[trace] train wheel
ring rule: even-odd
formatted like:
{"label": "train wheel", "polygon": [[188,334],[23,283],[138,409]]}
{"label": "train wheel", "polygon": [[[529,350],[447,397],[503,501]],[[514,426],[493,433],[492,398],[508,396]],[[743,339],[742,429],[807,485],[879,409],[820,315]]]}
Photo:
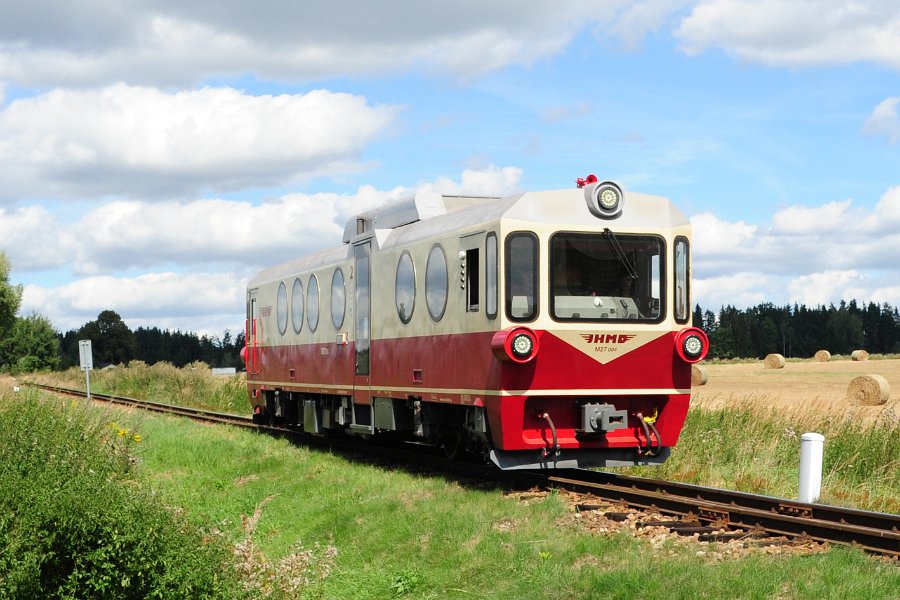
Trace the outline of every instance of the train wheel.
{"label": "train wheel", "polygon": [[458,429],[454,428],[444,433],[440,438],[439,445],[445,457],[451,460],[456,460],[462,453],[462,445],[460,437],[460,433]]}

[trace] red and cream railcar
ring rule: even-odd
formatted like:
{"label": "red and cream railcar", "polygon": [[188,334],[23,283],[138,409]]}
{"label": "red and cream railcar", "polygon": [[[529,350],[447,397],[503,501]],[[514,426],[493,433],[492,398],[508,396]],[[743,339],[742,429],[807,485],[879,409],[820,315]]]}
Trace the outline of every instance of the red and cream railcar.
{"label": "red and cream railcar", "polygon": [[690,224],[666,198],[625,191],[613,182],[599,182],[592,176],[573,189],[527,193],[504,198],[425,194],[358,215],[348,222],[341,246],[264,270],[249,283],[246,362],[249,397],[257,420],[299,426],[312,433],[333,430],[370,436],[389,432],[442,446],[450,456],[460,451],[483,452],[501,468],[542,468],[639,465],[663,462],[677,441],[689,406],[692,364],[705,356],[708,342],[702,331],[690,326]]}

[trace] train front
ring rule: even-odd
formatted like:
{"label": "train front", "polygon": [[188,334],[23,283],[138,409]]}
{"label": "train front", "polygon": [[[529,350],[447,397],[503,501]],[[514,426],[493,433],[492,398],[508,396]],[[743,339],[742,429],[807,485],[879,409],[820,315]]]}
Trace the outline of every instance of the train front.
{"label": "train front", "polygon": [[486,406],[493,443],[491,460],[503,469],[644,465],[663,462],[676,444],[690,404],[691,365],[705,357],[709,343],[703,331],[691,326],[690,262],[691,224],[666,198],[625,192],[616,183],[587,180],[574,190],[525,194],[502,219],[503,323],[492,341],[499,395]]}

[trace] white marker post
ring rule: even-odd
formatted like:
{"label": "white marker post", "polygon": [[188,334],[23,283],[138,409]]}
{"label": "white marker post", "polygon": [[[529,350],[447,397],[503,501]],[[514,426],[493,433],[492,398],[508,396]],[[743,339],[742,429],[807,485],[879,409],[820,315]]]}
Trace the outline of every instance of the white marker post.
{"label": "white marker post", "polygon": [[799,501],[805,503],[813,503],[817,501],[821,491],[824,436],[817,433],[805,433],[801,437],[800,464]]}
{"label": "white marker post", "polygon": [[90,382],[90,372],[93,368],[92,359],[92,353],[91,340],[80,340],[79,345],[80,367],[86,374],[86,387],[87,399],[91,401]]}

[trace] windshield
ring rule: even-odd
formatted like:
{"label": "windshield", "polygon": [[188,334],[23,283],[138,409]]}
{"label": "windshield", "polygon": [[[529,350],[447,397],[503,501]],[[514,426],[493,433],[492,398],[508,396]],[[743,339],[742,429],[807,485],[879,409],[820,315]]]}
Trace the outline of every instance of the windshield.
{"label": "windshield", "polygon": [[662,319],[661,308],[664,304],[661,295],[664,286],[661,280],[664,262],[664,241],[657,236],[625,234],[617,234],[608,231],[599,234],[571,233],[558,233],[550,239],[551,308],[553,317],[558,320],[606,321],[611,320],[644,321],[658,321]]}

